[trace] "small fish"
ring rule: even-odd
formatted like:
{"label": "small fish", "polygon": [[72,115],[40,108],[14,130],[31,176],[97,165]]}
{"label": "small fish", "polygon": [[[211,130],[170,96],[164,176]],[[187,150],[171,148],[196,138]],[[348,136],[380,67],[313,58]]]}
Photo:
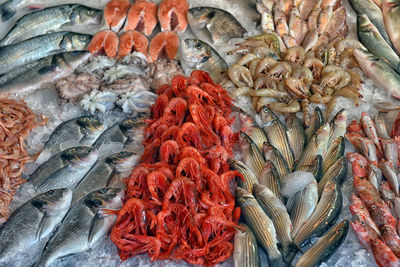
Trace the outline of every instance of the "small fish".
{"label": "small fish", "polygon": [[347,118],[347,112],[345,109],[341,109],[334,117],[331,121],[330,123],[331,127],[330,139],[329,142],[331,142],[335,140],[337,138],[341,136],[343,137],[346,132]]}
{"label": "small fish", "polygon": [[382,139],[381,141],[383,149],[384,154],[387,161],[391,163],[394,169],[397,170],[398,166],[398,153],[397,146],[394,140],[392,139]]}
{"label": "small fish", "polygon": [[191,28],[196,38],[209,42],[216,43],[221,42],[225,43],[234,38],[242,38],[247,31],[232,14],[224,10],[212,7],[197,7],[189,9],[188,14],[188,21]]}
{"label": "small fish", "polygon": [[317,42],[318,40],[319,35],[317,29],[313,29],[313,30],[307,32],[307,33],[302,43],[302,45],[304,48],[306,52],[307,52],[313,48]]}
{"label": "small fish", "polygon": [[318,18],[321,11],[321,8],[317,8],[317,7],[313,9],[309,15],[307,20],[308,26],[308,28],[310,31],[315,29],[316,30],[319,32],[318,27]]}
{"label": "small fish", "polygon": [[102,189],[94,191],[78,201],[68,212],[57,232],[53,234],[46,247],[40,259],[35,266],[41,266],[48,267],[57,259],[68,255],[83,252],[89,249],[99,241],[103,240],[115,222],[117,216],[105,210],[119,210],[122,206],[122,201],[123,193],[121,189],[111,188],[102,188]]}
{"label": "small fish", "polygon": [[386,204],[381,204],[377,203],[377,204],[372,205],[370,210],[371,212],[371,217],[378,227],[381,227],[385,225],[389,225],[395,228],[396,226],[396,220],[391,213],[391,212],[389,208]]}
{"label": "small fish", "polygon": [[359,152],[370,161],[371,164],[377,165],[378,161],[376,149],[375,145],[371,139],[362,137],[360,135],[347,133],[348,134],[345,134],[346,137],[358,152]]}
{"label": "small fish", "polygon": [[275,27],[272,14],[264,5],[261,5],[263,7],[259,7],[260,5],[257,5],[257,8],[261,14],[261,20],[260,25],[261,23],[261,29],[266,33],[271,32],[275,32]]}
{"label": "small fish", "polygon": [[391,212],[395,207],[395,203],[394,202],[396,198],[396,196],[392,189],[391,188],[390,183],[387,181],[381,181],[381,182],[378,189],[381,197],[391,209]]}
{"label": "small fish", "polygon": [[272,146],[267,142],[265,142],[263,146],[263,150],[264,156],[266,161],[269,160],[272,162],[276,169],[278,173],[279,177],[283,177],[285,175],[290,172],[286,161],[278,150]]}
{"label": "small fish", "polygon": [[260,258],[258,246],[257,241],[254,234],[250,228],[245,224],[241,223],[239,228],[237,229],[235,234],[234,241],[233,261],[235,267],[260,267]]}
{"label": "small fish", "polygon": [[397,177],[396,171],[393,167],[393,165],[391,162],[382,160],[379,165],[383,175],[386,178],[390,184],[393,191],[396,195],[397,196],[399,196],[399,181]]}
{"label": "small fish", "polygon": [[384,14],[383,18],[385,26],[391,41],[398,54],[400,53],[400,37],[399,30],[398,26],[400,22],[400,12],[399,1],[397,0],[382,0],[382,13]]}
{"label": "small fish", "polygon": [[377,134],[379,138],[384,139],[390,139],[386,126],[385,121],[382,116],[381,116],[377,114],[374,119],[374,122]]}
{"label": "small fish", "polygon": [[382,171],[376,166],[372,164],[370,164],[369,167],[370,168],[368,176],[368,181],[372,184],[373,184],[375,188],[379,189],[382,179]]}
{"label": "small fish", "polygon": [[241,208],[242,213],[246,223],[253,231],[254,234],[260,245],[264,248],[267,253],[269,265],[278,267],[285,266],[283,262],[282,255],[279,250],[277,246],[278,241],[276,238],[276,231],[274,225],[272,221],[265,213],[252,194],[241,188],[237,187],[236,190],[236,194],[238,201],[238,203]]}
{"label": "small fish", "polygon": [[356,176],[354,176],[353,185],[354,189],[356,193],[369,209],[370,208],[376,203],[380,203],[381,204],[385,203],[381,198],[378,191],[369,181],[364,178]]}
{"label": "small fish", "polygon": [[324,122],[324,118],[322,113],[319,107],[316,107],[310,121],[308,125],[304,125],[307,127],[305,131],[305,132],[307,136],[307,141],[309,141],[314,134],[320,127]]}
{"label": "small fish", "polygon": [[289,29],[289,34],[299,42],[300,39],[303,32],[303,22],[301,16],[297,7],[293,7],[291,11],[290,12],[289,25],[288,23]]}
{"label": "small fish", "polygon": [[251,193],[253,189],[253,185],[256,183],[260,183],[258,179],[254,174],[249,167],[246,166],[243,162],[229,159],[228,162],[231,167],[236,170],[243,175],[243,180],[241,179],[238,180],[238,186],[242,188]]}
{"label": "small fish", "polygon": [[315,179],[318,181],[322,178],[323,172],[322,166],[323,159],[321,155],[317,155],[312,162],[308,167],[309,168],[305,168],[305,171],[310,172],[314,175]]}
{"label": "small fish", "polygon": [[339,158],[343,156],[344,155],[345,145],[344,136],[340,136],[331,142],[329,147],[324,156],[323,164],[323,168],[322,172],[325,174],[331,166],[335,164]]}
{"label": "small fish", "polygon": [[325,32],[328,33],[330,39],[332,40],[337,37],[338,29],[343,29],[346,24],[346,10],[344,6],[343,5],[333,11],[331,19],[329,23],[325,28]]}
{"label": "small fish", "polygon": [[380,240],[378,239],[374,239],[371,243],[373,255],[374,255],[375,260],[379,266],[392,267],[398,267],[398,259],[396,256],[388,246]]}
{"label": "small fish", "polygon": [[120,30],[125,22],[128,10],[131,5],[130,1],[128,0],[111,0],[105,5],[104,12],[104,16],[107,23],[107,24],[112,31],[117,32]]}
{"label": "small fish", "polygon": [[250,115],[245,112],[241,109],[239,113],[239,117],[241,124],[241,131],[247,134],[256,144],[258,148],[262,151],[264,142],[268,142],[267,136],[266,135],[262,128],[260,128]]}
{"label": "small fish", "polygon": [[327,6],[323,8],[322,9],[318,16],[317,27],[319,33],[322,34],[326,29],[331,20],[333,12],[333,7],[331,6]]}
{"label": "small fish", "polygon": [[325,186],[328,181],[334,181],[339,184],[343,183],[344,180],[347,174],[347,164],[346,157],[343,156],[336,161],[326,172],[318,183],[318,193],[320,197],[322,193]]}
{"label": "small fish", "polygon": [[348,232],[349,227],[349,223],[346,219],[334,227],[317,241],[312,247],[308,249],[296,263],[295,267],[300,267],[317,266],[324,261],[327,261],[337,250],[341,246],[345,240]]}
{"label": "small fish", "polygon": [[400,255],[400,238],[396,232],[396,228],[388,225],[386,225],[382,227],[381,234],[382,240],[394,253],[398,258]]}
{"label": "small fish", "polygon": [[380,147],[379,139],[378,138],[373,120],[372,119],[366,112],[362,112],[361,117],[361,123],[363,127],[364,131],[369,138],[374,142],[377,147]]}
{"label": "small fish", "polygon": [[282,199],[281,192],[281,181],[278,173],[275,167],[271,161],[267,160],[259,177],[259,183],[264,186],[268,188],[280,199]]}
{"label": "small fish", "polygon": [[299,11],[300,14],[302,19],[305,20],[309,17],[309,15],[313,9],[315,5],[316,1],[317,0],[307,0],[309,1],[303,0],[298,7]]}
{"label": "small fish", "polygon": [[246,165],[250,167],[254,174],[258,177],[263,170],[263,167],[265,163],[264,157],[254,142],[246,133],[242,132],[240,132],[239,137],[240,149],[243,156],[243,161]]}
{"label": "small fish", "polygon": [[186,0],[162,0],[159,5],[158,12],[158,18],[160,25],[162,31],[175,31],[179,34],[183,34],[186,29],[188,24],[187,14],[189,9],[189,6]]}
{"label": "small fish", "polygon": [[361,245],[367,250],[371,252],[372,252],[372,241],[375,239],[379,239],[380,235],[375,232],[370,226],[366,225],[363,221],[355,220],[355,221],[350,223],[350,224],[358,239]]}
{"label": "small fish", "polygon": [[380,235],[380,231],[378,227],[372,219],[370,214],[367,208],[361,199],[356,196],[355,194],[351,194],[351,204],[349,207],[349,209],[352,215],[356,217],[362,224],[367,226],[371,228],[378,236]]}
{"label": "small fish", "polygon": [[71,203],[72,193],[70,189],[62,188],[63,189],[51,190],[36,196],[25,203],[11,214],[10,218],[2,225],[0,236],[0,264],[4,266],[1,262],[6,263],[6,265],[13,265],[13,259],[22,251],[27,257],[25,263],[30,265],[43,248],[50,237],[54,229],[59,225],[69,209]]}
{"label": "small fish", "polygon": [[123,29],[126,31],[137,31],[143,33],[147,36],[150,36],[157,24],[157,4],[145,0],[143,1],[138,1],[131,5],[127,14],[127,19]]}
{"label": "small fish", "polygon": [[286,121],[287,133],[289,144],[292,150],[294,155],[295,161],[299,161],[300,157],[303,152],[306,142],[306,136],[301,121],[297,116],[293,115],[289,115],[289,116]]}

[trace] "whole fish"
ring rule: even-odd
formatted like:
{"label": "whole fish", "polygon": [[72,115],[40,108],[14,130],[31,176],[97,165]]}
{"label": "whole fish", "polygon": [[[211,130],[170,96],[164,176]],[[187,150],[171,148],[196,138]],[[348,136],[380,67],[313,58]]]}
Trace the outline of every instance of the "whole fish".
{"label": "whole fish", "polygon": [[283,177],[285,175],[290,172],[286,161],[278,150],[272,146],[267,142],[265,142],[263,146],[263,150],[264,156],[266,161],[270,160],[273,164],[275,166],[276,170],[278,173],[279,177]]}
{"label": "whole fish", "polygon": [[388,225],[386,225],[382,227],[381,235],[382,237],[382,241],[384,241],[387,246],[394,252],[397,257],[399,257],[400,255],[400,238],[396,232],[396,228]]}
{"label": "whole fish", "polygon": [[272,110],[264,106],[261,112],[261,119],[263,123],[263,128],[267,136],[269,143],[273,146],[278,150],[279,150],[286,161],[290,171],[293,167],[294,163],[294,156],[292,151],[289,145],[289,142],[286,133],[287,132],[286,128]]}
{"label": "whole fish", "polygon": [[0,76],[0,93],[8,93],[15,94],[19,96],[34,92],[35,90],[39,89],[46,84],[69,75],[78,67],[87,61],[90,57],[90,53],[85,51],[76,51],[72,52],[68,52],[46,57],[30,63],[22,67],[20,67]]}
{"label": "whole fish", "polygon": [[318,194],[320,197],[325,186],[328,181],[334,181],[338,183],[339,184],[343,183],[344,180],[347,174],[347,164],[346,157],[343,156],[337,160],[326,172],[323,176],[318,183]]}
{"label": "whole fish", "polygon": [[363,127],[364,131],[368,137],[372,140],[377,147],[380,147],[379,139],[378,138],[373,120],[372,119],[366,112],[362,112],[360,121]]}
{"label": "whole fish", "polygon": [[398,259],[394,253],[392,251],[385,243],[378,239],[376,239],[371,242],[372,250],[375,260],[379,266],[392,267],[398,267]]}
{"label": "whole fish", "polygon": [[73,190],[73,195],[72,204],[76,203],[80,199],[89,193],[94,190],[98,190],[104,187],[109,187],[113,176],[120,172],[119,167],[128,166],[136,166],[139,156],[132,152],[127,152],[123,151],[112,155],[102,159],[96,162],[96,163]]}
{"label": "whole fish", "polygon": [[368,181],[376,188],[379,190],[381,181],[382,181],[382,171],[376,166],[372,164],[370,165],[369,166]]}
{"label": "whole fish", "polygon": [[280,178],[278,173],[273,163],[269,160],[267,160],[259,177],[259,183],[264,186],[268,188],[275,194],[277,198],[282,199],[281,192],[281,188],[282,186]]}
{"label": "whole fish", "polygon": [[291,36],[299,42],[300,39],[303,32],[303,21],[300,14],[298,9],[296,8],[298,7],[293,7],[291,11],[290,10],[289,24],[288,22],[289,32],[290,36]]}
{"label": "whole fish", "polygon": [[247,31],[246,30],[233,15],[226,11],[218,8],[210,7],[197,7],[189,9],[187,15],[189,24],[191,29],[196,37],[207,42],[223,42],[225,43],[234,38],[242,38]]}
{"label": "whole fish", "polygon": [[301,121],[297,116],[293,115],[289,115],[289,116],[286,121],[287,132],[286,132],[288,139],[289,144],[292,150],[294,155],[295,161],[299,160],[304,149],[306,142],[306,137],[303,126]]}
{"label": "whole fish", "polygon": [[28,181],[33,185],[37,192],[44,192],[53,189],[66,187],[71,189],[75,187],[78,182],[79,182],[95,163],[98,157],[98,153],[96,149],[85,147],[73,147],[56,154],[37,168],[30,176]]}
{"label": "whole fish", "polygon": [[291,237],[292,223],[289,216],[285,206],[279,198],[269,189],[261,184],[254,184],[253,193],[256,199],[262,208],[273,222],[274,224],[279,242],[280,242],[283,259],[285,261],[286,256],[293,251],[299,250],[293,242]]}
{"label": "whole fish", "polygon": [[398,166],[398,157],[397,146],[394,140],[392,139],[382,139],[381,141],[385,158],[386,158],[386,160],[392,164],[394,169],[397,170]]}
{"label": "whole fish", "polygon": [[239,112],[239,117],[241,124],[241,131],[246,133],[256,144],[258,148],[262,151],[264,142],[267,142],[268,140],[266,135],[262,128],[260,128],[250,115],[245,112],[241,109]]}
{"label": "whole fish", "polygon": [[329,23],[326,27],[325,32],[328,33],[330,39],[332,40],[337,37],[338,29],[340,29],[344,27],[346,23],[346,11],[345,6],[341,6],[333,11],[331,19]]}
{"label": "whole fish", "polygon": [[59,225],[69,209],[71,203],[72,193],[70,189],[62,188],[63,189],[51,190],[36,196],[28,201],[12,213],[10,217],[3,225],[0,232],[0,266],[6,265],[13,266],[13,262],[15,258],[19,258],[21,254],[25,256],[25,265],[31,265],[33,260],[41,251],[50,237],[54,229]]}
{"label": "whole fish", "polygon": [[392,212],[393,210],[394,207],[395,209],[395,203],[396,196],[392,189],[391,188],[390,183],[387,181],[381,181],[379,188],[379,192],[381,197],[391,209]]}
{"label": "whole fish", "polygon": [[350,200],[351,198],[351,204],[349,207],[350,213],[354,216],[361,222],[365,225],[369,226],[372,230],[376,232],[377,235],[380,235],[380,231],[378,227],[372,219],[370,214],[367,208],[361,199],[359,198],[354,194],[352,194]]}
{"label": "whole fish", "polygon": [[326,173],[331,166],[334,165],[337,160],[344,155],[345,145],[344,137],[343,136],[339,136],[331,142],[329,147],[324,156],[322,173]]}
{"label": "whole fish", "polygon": [[394,97],[398,99],[400,98],[400,75],[393,70],[388,64],[373,54],[369,52],[358,49],[354,49],[354,55],[361,68],[368,77],[373,80],[376,85],[389,93]]}
{"label": "whole fish", "polygon": [[390,40],[389,36],[386,30],[384,21],[384,17],[381,10],[373,1],[374,0],[349,0],[349,2],[352,7],[357,14],[365,14],[369,19],[372,23],[378,30],[387,43],[390,45],[392,44]]}
{"label": "whole fish", "polygon": [[251,229],[245,224],[241,223],[239,228],[236,231],[234,239],[234,244],[233,259],[235,267],[260,267],[260,258],[258,246],[257,241]]}
{"label": "whole fish", "polygon": [[[310,31],[309,30],[305,37],[302,43],[302,45],[304,48],[306,52],[307,52],[313,48],[317,42],[318,40],[319,35],[317,29],[314,29]],[[304,2],[306,2],[305,0]]]}
{"label": "whole fish", "polygon": [[83,252],[89,249],[96,243],[104,238],[111,228],[115,221],[117,216],[105,210],[116,210],[121,208],[122,204],[121,200],[123,196],[121,189],[111,188],[103,188],[90,193],[79,201],[70,209],[58,230],[50,239],[40,259],[35,266],[41,266],[48,267],[57,259],[72,254]]}
{"label": "whole fish", "polygon": [[257,9],[261,15],[261,20],[260,25],[261,23],[261,29],[266,33],[271,32],[275,32],[275,26],[273,21],[273,17],[271,11],[263,5],[261,4],[257,4]]}
{"label": "whole fish", "polygon": [[54,32],[71,31],[78,33],[92,33],[88,29],[92,26],[99,26],[103,16],[101,10],[94,9],[79,5],[62,5],[37,11],[26,15],[15,23],[14,27],[7,33],[4,38],[0,40],[0,46],[4,46],[24,41],[33,37]]}
{"label": "whole fish", "polygon": [[344,242],[348,232],[349,227],[349,223],[346,219],[334,227],[327,233],[318,240],[312,247],[308,249],[296,263],[295,267],[301,267],[318,266],[324,261],[328,260],[337,250],[342,244]]}
{"label": "whole fish", "polygon": [[367,250],[371,252],[372,252],[372,241],[375,239],[379,239],[380,235],[373,230],[370,226],[365,224],[363,221],[355,220],[355,221],[350,223],[350,224],[358,239],[360,244]]}
{"label": "whole fish", "polygon": [[254,174],[249,167],[246,166],[243,162],[230,159],[229,158],[228,162],[231,167],[236,170],[240,172],[243,176],[244,180],[240,179],[238,181],[238,186],[245,189],[246,191],[251,192],[252,192],[253,186],[255,183],[259,183],[258,179]]}
{"label": "whole fish", "polygon": [[395,228],[396,226],[396,220],[391,213],[390,208],[385,204],[381,204],[377,203],[377,204],[372,205],[370,210],[371,212],[371,217],[378,227],[382,227],[385,225],[389,225]]}
{"label": "whole fish", "polygon": [[333,11],[333,7],[331,6],[327,6],[322,8],[320,13],[319,14],[317,24],[317,28],[319,33],[322,34],[324,31],[325,33],[326,28],[330,22],[332,17]]}
{"label": "whole fish", "polygon": [[59,32],[38,36],[19,43],[10,45],[0,48],[0,66],[1,64],[0,75],[13,69],[48,56],[49,56],[64,52],[80,51],[85,50],[91,39],[90,35],[67,32]]}
{"label": "whole fish", "polygon": [[400,21],[400,2],[397,0],[382,0],[382,11],[384,15],[384,22],[391,41],[393,45],[393,46],[400,55],[400,37],[399,26],[398,28]]}
{"label": "whole fish", "polygon": [[311,138],[314,134],[320,127],[324,122],[324,118],[322,113],[319,107],[316,107],[310,121],[309,125],[304,125],[307,127],[305,131],[307,137],[307,141],[311,139]]}
{"label": "whole fish", "polygon": [[315,6],[316,0],[309,0],[307,1],[303,0],[298,6],[299,11],[302,19],[305,20],[309,17],[309,15],[314,8]]}
{"label": "whole fish", "polygon": [[64,122],[57,126],[44,145],[45,148],[49,150],[52,154],[56,153],[60,151],[60,146],[63,142],[70,141],[75,141],[79,143],[84,146],[91,146],[106,128],[106,127],[97,117],[93,116],[82,116]]}
{"label": "whole fish", "polygon": [[374,122],[377,134],[379,138],[384,139],[390,139],[386,126],[385,121],[382,116],[381,116],[377,114],[374,119]]}
{"label": "whole fish", "polygon": [[385,203],[381,198],[378,191],[369,181],[364,178],[356,176],[354,176],[353,179],[353,186],[356,193],[369,209],[370,208],[376,203],[380,203],[381,204]]}
{"label": "whole fish", "polygon": [[240,207],[245,221],[248,226],[252,229],[255,236],[259,243],[264,249],[267,253],[269,265],[278,267],[285,266],[282,259],[282,255],[279,250],[277,246],[278,241],[276,238],[276,231],[274,225],[272,221],[265,213],[254,197],[254,196],[245,190],[237,186],[236,191],[236,195],[238,200],[238,204]]}
{"label": "whole fish", "polygon": [[255,143],[246,133],[242,132],[240,132],[239,137],[240,149],[243,156],[243,162],[252,169],[253,173],[258,177],[261,173],[263,171],[263,167],[265,163],[264,157]]}
{"label": "whole fish", "polygon": [[385,40],[379,32],[378,30],[371,22],[365,14],[358,14],[357,17],[357,32],[358,38],[363,45],[368,49],[368,51],[374,54],[379,57],[391,66],[395,71],[400,72],[400,58],[392,48]]}
{"label": "whole fish", "polygon": [[343,137],[346,132],[347,118],[347,112],[345,109],[341,109],[334,117],[331,121],[330,123],[331,129],[330,138],[329,142],[330,142],[334,141],[337,137],[341,136]]}
{"label": "whole fish", "polygon": [[393,165],[390,161],[386,161],[382,160],[379,165],[383,175],[390,184],[393,191],[396,195],[397,196],[399,196],[399,192],[400,190],[399,186],[399,181],[397,177],[396,171],[393,167]]}
{"label": "whole fish", "polygon": [[216,50],[208,44],[198,39],[186,39],[181,42],[181,50],[182,60],[188,64],[190,68],[206,71],[210,73],[214,81],[219,81],[221,78],[221,74],[228,70],[228,66],[224,59],[220,56]]}

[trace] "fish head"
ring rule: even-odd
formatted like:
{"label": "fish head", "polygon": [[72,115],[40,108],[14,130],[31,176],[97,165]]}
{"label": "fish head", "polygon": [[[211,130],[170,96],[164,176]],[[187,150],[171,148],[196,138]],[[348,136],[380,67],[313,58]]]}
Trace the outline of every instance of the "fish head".
{"label": "fish head", "polygon": [[97,118],[96,118],[92,116],[86,116],[77,120],[78,125],[86,129],[87,131],[92,132],[102,132],[105,128],[104,124]]}
{"label": "fish head", "polygon": [[236,198],[239,199],[247,199],[252,198],[250,199],[254,198],[251,193],[250,193],[246,190],[240,187],[236,187],[235,192]]}
{"label": "fish head", "polygon": [[50,190],[35,197],[31,201],[31,203],[34,207],[46,212],[46,214],[51,215],[55,215],[60,211],[68,209],[70,208],[72,197],[72,191],[67,188],[58,189]]}
{"label": "fish head", "polygon": [[277,118],[273,111],[269,108],[267,106],[263,106],[261,110],[261,114],[260,115],[261,119],[264,124],[267,124],[275,120],[277,120]]}
{"label": "fish head", "polygon": [[187,16],[188,16],[188,20],[192,20],[193,22],[200,23],[204,23],[209,20],[215,16],[215,12],[214,9],[209,8],[205,7],[197,7],[189,9]]}
{"label": "fish head", "polygon": [[242,128],[247,129],[253,127],[255,123],[252,117],[246,112],[242,110],[240,110],[239,113],[239,118]]}
{"label": "fish head", "polygon": [[62,153],[62,158],[66,161],[74,165],[77,165],[85,167],[86,166],[90,166],[94,164],[97,160],[99,154],[97,150],[89,147],[80,146],[78,147],[69,148]]}
{"label": "fish head", "polygon": [[252,141],[250,137],[245,133],[241,131],[240,130],[239,139],[240,145],[244,145],[248,144],[247,145],[251,143]]}
{"label": "fish head", "polygon": [[328,137],[329,137],[330,131],[330,127],[331,129],[329,122],[328,124],[327,122],[320,126],[320,127],[317,131],[317,136],[319,136],[319,140],[324,139]]}
{"label": "fish head", "polygon": [[103,12],[104,11],[91,8],[84,6],[80,5],[76,7],[75,7],[73,11],[70,16],[71,19],[73,23],[78,24],[83,26],[86,25],[95,25],[99,24],[102,20],[103,16]]}
{"label": "fish head", "polygon": [[370,26],[370,22],[367,16],[368,15],[362,14],[358,14],[357,17],[357,25],[360,29],[364,30],[369,24]]}
{"label": "fish head", "polygon": [[201,63],[205,62],[212,56],[210,48],[208,44],[198,39],[185,39],[181,42],[182,54],[185,57],[183,58],[189,62],[197,63]]}
{"label": "fish head", "polygon": [[136,154],[132,152],[123,151],[118,153],[113,154],[106,159],[106,163],[114,165],[119,165],[123,164],[127,162],[131,162],[132,158],[137,156]]}
{"label": "fish head", "polygon": [[253,191],[252,191],[254,195],[259,196],[265,197],[269,195],[270,196],[272,196],[274,193],[267,187],[261,184],[257,183],[256,182],[253,186]]}
{"label": "fish head", "polygon": [[333,119],[334,123],[337,124],[344,124],[342,123],[346,124],[347,120],[347,110],[343,108],[344,109],[342,109],[337,113]]}
{"label": "fish head", "polygon": [[69,33],[68,33],[63,40],[61,45],[70,51],[79,50],[85,50],[89,44],[92,38],[92,36],[87,34]]}
{"label": "fish head", "polygon": [[124,196],[124,193],[122,189],[118,188],[103,188],[98,190],[97,190],[90,193],[84,198],[85,205],[86,205],[93,210],[109,209],[113,210],[117,210],[121,208],[122,206],[122,200]]}
{"label": "fish head", "polygon": [[138,128],[143,127],[145,126],[144,115],[139,115],[132,118],[127,119],[121,122],[119,126],[122,131],[125,132],[130,133],[136,131]]}

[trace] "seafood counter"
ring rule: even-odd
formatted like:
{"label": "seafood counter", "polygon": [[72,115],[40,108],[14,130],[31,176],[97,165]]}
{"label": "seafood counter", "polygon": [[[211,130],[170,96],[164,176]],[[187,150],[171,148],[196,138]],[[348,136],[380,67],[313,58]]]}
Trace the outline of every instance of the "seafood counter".
{"label": "seafood counter", "polygon": [[391,266],[398,266],[400,255],[400,186],[398,176],[400,161],[400,40],[398,35],[400,22],[399,0],[251,0],[154,0],[114,0],[85,2],[70,0],[0,0],[0,266],[241,266]]}

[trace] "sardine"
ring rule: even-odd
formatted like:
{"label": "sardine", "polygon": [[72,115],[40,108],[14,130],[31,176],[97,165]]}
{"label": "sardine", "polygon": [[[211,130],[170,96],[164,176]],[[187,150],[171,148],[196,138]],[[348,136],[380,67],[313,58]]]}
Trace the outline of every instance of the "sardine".
{"label": "sardine", "polygon": [[279,175],[276,169],[273,164],[270,160],[267,160],[263,168],[263,170],[259,177],[259,183],[264,186],[268,188],[275,194],[277,198],[282,199],[281,192],[281,180]]}
{"label": "sardine", "polygon": [[334,117],[331,121],[330,124],[331,128],[330,139],[329,141],[330,143],[336,139],[337,137],[341,136],[343,137],[346,132],[347,118],[347,112],[345,109],[341,109]]}
{"label": "sardine", "polygon": [[322,113],[319,107],[316,107],[313,114],[311,118],[310,125],[306,125],[307,127],[305,131],[307,137],[307,141],[309,141],[314,134],[320,127],[324,122],[324,118]]}
{"label": "sardine", "polygon": [[238,179],[238,186],[243,188],[247,191],[251,193],[253,188],[254,183],[259,183],[258,179],[254,174],[249,167],[246,166],[243,162],[230,159],[229,158],[228,162],[231,167],[236,170],[240,172],[243,176],[244,180],[240,179]]}
{"label": "sardine", "polygon": [[96,243],[104,238],[111,228],[115,221],[117,216],[104,210],[119,210],[122,206],[122,201],[123,193],[121,189],[109,188],[103,188],[90,193],[79,201],[70,209],[58,230],[50,239],[40,259],[35,266],[46,267],[50,266],[56,259],[72,254],[83,252],[89,249]]}
{"label": "sardine", "polygon": [[316,0],[307,0],[309,1],[304,0],[299,4],[298,8],[302,19],[305,20],[309,17],[309,15],[313,9],[315,5]]}
{"label": "sardine", "polygon": [[221,42],[225,43],[234,38],[242,38],[247,31],[232,14],[224,10],[212,7],[197,7],[189,9],[187,15],[189,24],[191,29],[196,37],[207,42]]}
{"label": "sardine", "polygon": [[378,115],[376,115],[374,119],[374,122],[377,134],[379,138],[384,139],[390,139],[386,126],[385,121],[382,116]]}
{"label": "sardine", "polygon": [[339,136],[331,142],[329,147],[324,156],[323,161],[323,167],[322,172],[325,174],[331,166],[335,164],[339,158],[343,156],[344,155],[345,145],[344,137],[343,136]]}
{"label": "sardine", "polygon": [[263,167],[265,163],[265,160],[263,155],[260,151],[255,143],[246,133],[242,132],[241,131],[239,136],[240,144],[240,149],[243,156],[243,161],[246,165],[250,167],[254,174],[258,177],[261,173],[263,171]]}
{"label": "sardine", "polygon": [[266,135],[262,128],[260,128],[250,115],[245,112],[241,109],[239,113],[239,117],[241,124],[241,131],[245,132],[256,144],[258,148],[262,151],[264,142],[267,142],[268,140]]}
{"label": "sardine", "polygon": [[389,36],[394,48],[395,48],[398,54],[400,54],[400,31],[399,27],[400,19],[400,2],[397,0],[382,0],[382,12],[384,15],[384,23]]}
{"label": "sardine", "polygon": [[324,189],[324,188],[328,181],[334,181],[340,185],[344,180],[347,174],[348,165],[347,164],[346,157],[344,156],[340,158],[339,158],[326,172],[318,183],[318,194],[320,197],[322,193]]}
{"label": "sardine", "polygon": [[[98,26],[102,20],[103,15],[101,10],[94,9],[79,5],[62,5],[37,11],[26,15],[15,23],[14,27],[7,33],[4,38],[0,40],[0,46],[4,46],[21,42],[34,37],[44,34],[65,31],[72,31],[76,33],[82,33],[89,34],[94,31],[93,26],[97,26],[98,30]],[[91,28],[92,31],[88,30]]]}
{"label": "sardine", "polygon": [[260,258],[258,246],[257,241],[254,234],[250,228],[245,224],[241,222],[240,228],[236,230],[234,241],[233,261],[235,267],[260,267]]}
{"label": "sardine", "polygon": [[24,264],[29,265],[33,264],[35,259],[44,247],[51,235],[54,229],[59,225],[69,209],[71,204],[72,193],[70,189],[62,188],[63,189],[51,190],[36,196],[28,201],[12,213],[9,219],[4,224],[0,232],[0,266],[16,266],[14,262],[21,254],[25,256]]}
{"label": "sardine", "polygon": [[261,29],[266,33],[271,32],[275,32],[275,28],[271,11],[267,9],[264,5],[257,4],[257,9],[261,14],[261,20],[260,25],[261,23]]}
{"label": "sardine", "polygon": [[322,262],[327,260],[335,253],[345,240],[348,232],[349,226],[349,222],[346,220],[344,220],[331,229],[331,230],[319,239],[312,247],[308,249],[296,263],[295,267],[300,267],[319,266]]}
{"label": "sardine", "polygon": [[272,162],[276,169],[278,173],[279,177],[283,177],[285,175],[290,172],[286,161],[278,150],[272,146],[267,142],[265,142],[263,146],[263,151],[265,159],[265,160],[269,160]]}
{"label": "sardine", "polygon": [[287,131],[287,135],[289,144],[292,150],[294,155],[295,161],[299,160],[303,152],[306,142],[306,137],[303,126],[301,121],[298,117],[294,115],[290,115],[287,119],[286,123]]}
{"label": "sardine", "polygon": [[10,45],[0,48],[0,66],[1,64],[0,75],[13,69],[48,56],[49,56],[64,52],[80,51],[85,50],[91,39],[90,35],[67,32],[59,32],[57,33],[53,33],[32,38],[17,44]]}
{"label": "sardine", "polygon": [[243,215],[245,221],[248,226],[252,229],[255,236],[259,243],[264,249],[267,253],[269,265],[276,267],[285,266],[282,259],[282,255],[279,250],[277,246],[276,231],[274,225],[272,221],[265,213],[254,197],[254,196],[245,190],[237,186],[236,191],[236,196]]}
{"label": "sardine", "polygon": [[397,175],[395,170],[393,167],[392,163],[388,161],[381,161],[379,165],[383,175],[387,180],[390,184],[393,191],[396,195],[397,196],[399,196],[399,180],[397,177]]}

